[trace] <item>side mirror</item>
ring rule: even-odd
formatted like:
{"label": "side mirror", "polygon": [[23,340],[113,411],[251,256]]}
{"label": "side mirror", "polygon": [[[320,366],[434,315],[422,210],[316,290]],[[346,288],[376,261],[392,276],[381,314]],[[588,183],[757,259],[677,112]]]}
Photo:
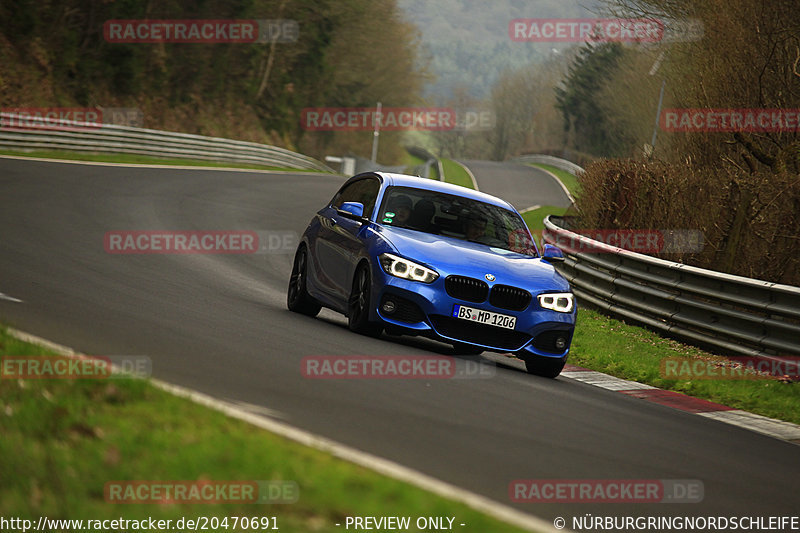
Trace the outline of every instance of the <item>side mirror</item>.
{"label": "side mirror", "polygon": [[343,217],[361,222],[365,222],[363,214],[364,207],[362,203],[358,202],[344,202],[341,207],[337,209],[337,213]]}
{"label": "side mirror", "polygon": [[564,262],[565,258],[561,249],[553,245],[549,244],[545,244],[542,258],[546,261],[553,263],[560,262]]}

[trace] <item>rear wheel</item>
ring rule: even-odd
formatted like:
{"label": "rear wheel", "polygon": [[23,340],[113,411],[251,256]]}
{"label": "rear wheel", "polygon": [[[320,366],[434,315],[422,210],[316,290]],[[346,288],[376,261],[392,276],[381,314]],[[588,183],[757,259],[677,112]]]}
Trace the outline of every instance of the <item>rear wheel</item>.
{"label": "rear wheel", "polygon": [[566,360],[558,358],[552,358],[533,355],[518,356],[525,362],[526,371],[530,374],[548,378],[555,378],[562,372]]}
{"label": "rear wheel", "polygon": [[319,313],[321,306],[308,294],[306,284],[307,260],[307,252],[304,246],[301,246],[296,253],[287,293],[287,306],[291,311],[314,317]]}
{"label": "rear wheel", "polygon": [[371,300],[371,282],[369,269],[364,263],[357,268],[354,278],[352,289],[348,304],[348,326],[350,330],[362,334],[372,336],[379,336],[383,328],[381,325],[369,321],[369,308]]}

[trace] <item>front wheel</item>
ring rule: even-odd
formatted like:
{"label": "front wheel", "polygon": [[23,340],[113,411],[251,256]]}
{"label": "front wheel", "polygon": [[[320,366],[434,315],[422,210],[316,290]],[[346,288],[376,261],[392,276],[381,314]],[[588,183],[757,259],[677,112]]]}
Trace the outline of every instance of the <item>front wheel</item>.
{"label": "front wheel", "polygon": [[349,300],[348,311],[348,326],[351,331],[370,336],[379,336],[383,328],[379,325],[369,321],[369,316],[371,297],[371,286],[370,273],[368,268],[364,263],[357,268],[354,278],[352,290]]}
{"label": "front wheel", "polygon": [[296,253],[287,293],[287,306],[289,310],[309,316],[314,317],[319,313],[321,306],[308,294],[306,284],[307,262],[307,252],[304,246],[301,246]]}
{"label": "front wheel", "polygon": [[561,372],[566,363],[565,359],[544,357],[530,354],[517,356],[525,362],[526,371],[530,374],[548,378],[556,378]]}

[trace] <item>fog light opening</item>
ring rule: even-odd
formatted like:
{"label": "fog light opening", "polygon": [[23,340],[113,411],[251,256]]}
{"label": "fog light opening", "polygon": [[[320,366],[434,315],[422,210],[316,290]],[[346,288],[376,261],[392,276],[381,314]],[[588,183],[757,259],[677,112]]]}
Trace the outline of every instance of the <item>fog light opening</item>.
{"label": "fog light opening", "polygon": [[394,302],[390,300],[386,300],[383,304],[382,307],[382,311],[388,314],[392,314],[396,310],[396,306]]}
{"label": "fog light opening", "polygon": [[567,344],[567,340],[564,336],[560,336],[556,338],[555,343],[555,347],[559,350],[563,350],[566,348]]}

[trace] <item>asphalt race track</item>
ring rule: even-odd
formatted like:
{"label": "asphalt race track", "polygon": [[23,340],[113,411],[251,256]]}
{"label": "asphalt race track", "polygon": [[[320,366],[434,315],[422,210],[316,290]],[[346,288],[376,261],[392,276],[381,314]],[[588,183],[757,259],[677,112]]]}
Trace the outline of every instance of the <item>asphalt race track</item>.
{"label": "asphalt race track", "polygon": [[488,161],[468,161],[461,162],[468,167],[475,177],[481,191],[504,199],[510,202],[516,209],[521,210],[534,206],[547,206],[568,207],[571,202],[558,182],[542,170],[525,164]]}
{"label": "asphalt race track", "polygon": [[[0,301],[0,321],[91,355],[149,355],[156,378],[252,406],[301,428],[397,462],[546,519],[584,515],[622,515],[761,516],[797,514],[800,485],[800,446],[563,378],[552,380],[528,376],[516,360],[498,366],[493,376],[476,379],[393,380],[321,380],[302,377],[300,359],[313,355],[406,355],[449,354],[449,347],[425,340],[361,337],[348,331],[342,316],[325,311],[315,320],[291,313],[285,308],[285,293],[293,252],[247,255],[118,255],[105,253],[104,234],[116,230],[241,230],[302,232],[313,213],[329,200],[343,179],[329,175],[279,174],[192,169],[137,168],[0,159],[0,292],[24,302]],[[692,504],[519,504],[509,501],[508,484],[515,479],[694,479],[704,482],[705,500]],[[504,175],[504,165],[473,166],[482,191],[512,193],[512,179],[525,179],[528,198],[507,198],[519,208],[552,202],[535,194],[556,194],[552,178],[534,170],[519,178],[519,164]],[[501,356],[487,356],[486,362],[506,360]]]}

